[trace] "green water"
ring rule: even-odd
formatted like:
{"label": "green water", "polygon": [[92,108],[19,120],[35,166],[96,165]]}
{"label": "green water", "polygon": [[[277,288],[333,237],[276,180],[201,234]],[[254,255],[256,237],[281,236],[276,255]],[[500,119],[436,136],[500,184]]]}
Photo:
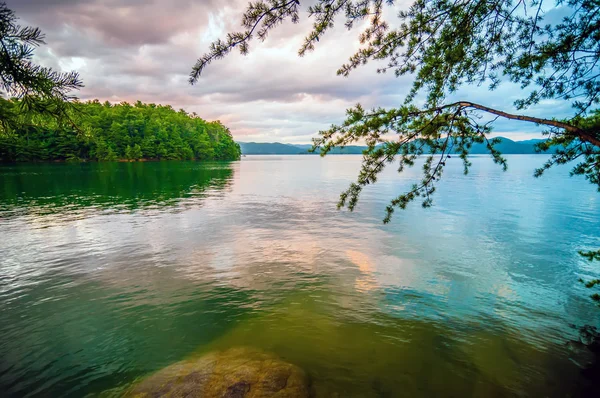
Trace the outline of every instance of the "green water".
{"label": "green water", "polygon": [[217,349],[246,345],[270,351],[308,371],[315,396],[333,397],[458,396],[578,396],[589,383],[580,370],[591,358],[582,346],[567,342],[578,338],[576,326],[598,323],[599,314],[576,279],[598,277],[598,268],[576,256],[576,250],[600,247],[598,218],[600,195],[583,181],[568,177],[568,169],[556,169],[544,180],[530,177],[543,156],[509,156],[509,172],[503,174],[489,159],[475,156],[472,175],[462,177],[460,164],[450,164],[433,209],[424,210],[415,205],[385,226],[381,224],[385,202],[415,181],[417,169],[399,178],[391,171],[364,194],[356,213],[335,211],[336,197],[356,175],[361,157],[247,157],[236,163],[165,162],[161,163],[1,166],[0,173],[0,386],[1,396],[119,396],[139,379],[173,363]]}

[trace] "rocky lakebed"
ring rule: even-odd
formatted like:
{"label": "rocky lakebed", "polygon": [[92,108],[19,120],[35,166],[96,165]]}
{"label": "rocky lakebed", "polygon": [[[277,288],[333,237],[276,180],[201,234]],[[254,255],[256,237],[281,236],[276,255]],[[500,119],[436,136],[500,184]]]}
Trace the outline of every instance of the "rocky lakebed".
{"label": "rocky lakebed", "polygon": [[301,398],[310,396],[310,384],[306,373],[299,367],[284,361],[273,354],[247,347],[240,347],[221,351],[213,351],[198,358],[181,361],[167,367],[142,380],[134,386],[127,395],[135,398],[166,397],[220,397],[227,398],[288,397]]}

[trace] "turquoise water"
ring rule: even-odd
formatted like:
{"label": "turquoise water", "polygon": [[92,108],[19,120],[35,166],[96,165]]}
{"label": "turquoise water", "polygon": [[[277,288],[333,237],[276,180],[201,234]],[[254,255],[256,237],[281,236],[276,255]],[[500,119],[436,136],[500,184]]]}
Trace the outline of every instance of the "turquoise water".
{"label": "turquoise water", "polygon": [[577,279],[600,277],[599,266],[580,259],[577,250],[600,248],[600,194],[582,178],[569,177],[568,168],[558,168],[539,180],[532,177],[534,168],[544,163],[544,156],[509,156],[509,171],[504,173],[486,157],[474,157],[472,172],[465,177],[458,159],[449,163],[432,208],[425,210],[416,203],[384,226],[381,222],[387,202],[418,179],[418,167],[399,176],[390,168],[378,183],[365,191],[355,213],[335,210],[338,195],[354,179],[360,165],[360,156],[249,156],[236,163],[165,162],[128,164],[26,165],[0,167],[0,387],[3,396],[120,396],[137,380],[175,362],[218,348],[246,345],[268,350],[307,370],[316,396],[563,396],[578,393],[586,382],[579,371],[589,358],[584,349],[566,342],[578,336],[575,326],[598,325],[600,314]]}

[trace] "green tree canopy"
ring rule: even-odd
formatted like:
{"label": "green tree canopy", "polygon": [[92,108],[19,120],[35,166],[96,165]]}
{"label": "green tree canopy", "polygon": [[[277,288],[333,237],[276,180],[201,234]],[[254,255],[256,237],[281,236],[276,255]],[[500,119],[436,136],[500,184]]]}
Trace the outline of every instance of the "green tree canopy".
{"label": "green tree canopy", "polygon": [[[235,143],[229,129],[219,122],[208,122],[193,114],[189,114],[184,111],[175,111],[172,107],[138,102],[133,105],[124,102],[119,104],[103,103],[96,100],[77,104],[78,111],[68,115],[77,127],[59,123],[51,116],[22,116],[23,124],[15,128],[15,134],[0,140],[0,160],[9,161],[76,161],[85,160],[112,161],[120,159],[134,160],[145,159],[168,160],[187,159],[210,160],[238,160],[241,153],[239,145]],[[18,109],[20,100],[7,101]]]}
{"label": "green tree canopy", "polygon": [[[53,70],[36,64],[32,61],[35,48],[45,43],[43,34],[39,28],[23,27],[17,24],[17,18],[4,2],[0,2],[0,135],[7,135],[22,127],[26,118],[30,121],[37,116],[50,116],[62,123],[72,123],[70,119],[71,101],[76,98],[69,93],[84,86],[76,72],[62,73]],[[20,101],[9,101],[10,98],[16,98]]]}

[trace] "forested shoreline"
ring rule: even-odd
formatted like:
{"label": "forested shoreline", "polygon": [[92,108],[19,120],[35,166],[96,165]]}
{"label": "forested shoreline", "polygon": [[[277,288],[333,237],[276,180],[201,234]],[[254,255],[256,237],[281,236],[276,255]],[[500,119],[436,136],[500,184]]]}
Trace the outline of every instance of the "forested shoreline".
{"label": "forested shoreline", "polygon": [[[234,140],[228,128],[218,121],[212,122],[205,121],[194,113],[190,114],[183,110],[176,111],[169,105],[146,104],[139,101],[134,104],[125,103],[113,104],[96,100],[82,103],[76,103],[67,123],[60,123],[52,118],[29,117],[25,114],[19,128],[11,133],[0,136],[0,162],[87,161],[190,160],[236,160],[240,158],[240,147]],[[21,104],[16,100],[3,100],[5,107],[13,107],[16,111]]]}

